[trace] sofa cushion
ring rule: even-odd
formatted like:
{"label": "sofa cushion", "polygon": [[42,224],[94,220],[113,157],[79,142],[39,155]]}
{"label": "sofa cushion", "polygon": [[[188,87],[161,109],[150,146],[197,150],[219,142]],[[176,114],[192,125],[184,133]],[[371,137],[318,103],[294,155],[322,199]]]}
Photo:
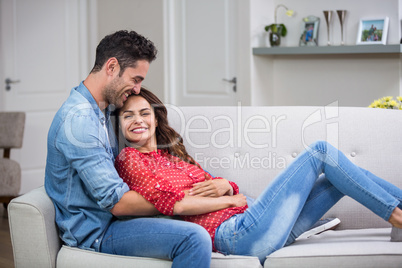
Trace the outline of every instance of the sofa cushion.
{"label": "sofa cushion", "polygon": [[297,240],[294,244],[279,250],[268,256],[263,267],[363,267],[402,267],[402,242],[390,242],[390,228],[376,228],[374,229],[361,229],[351,230],[329,231],[304,239]]}
{"label": "sofa cushion", "polygon": [[[135,257],[124,256],[101,253],[65,246],[63,246],[60,251],[57,258],[57,268],[70,267],[96,267],[100,268],[104,267],[107,268],[116,266],[121,267],[136,267],[159,268],[171,267],[172,262],[168,260],[157,259],[153,258]],[[215,267],[218,268],[242,268],[240,267],[249,268],[258,268],[262,267],[257,257],[237,256],[227,256],[217,253],[212,253],[211,268]]]}

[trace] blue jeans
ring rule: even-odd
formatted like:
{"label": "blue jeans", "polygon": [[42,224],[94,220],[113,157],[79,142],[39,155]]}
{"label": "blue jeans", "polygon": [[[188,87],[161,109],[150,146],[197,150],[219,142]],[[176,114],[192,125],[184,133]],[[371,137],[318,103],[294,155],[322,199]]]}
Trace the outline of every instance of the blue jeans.
{"label": "blue jeans", "polygon": [[100,251],[105,253],[129,256],[147,257],[173,260],[173,267],[181,267],[185,268],[192,267],[210,267],[211,256],[212,248],[210,236],[204,228],[196,224],[182,221],[158,218],[136,218],[125,220],[115,220],[105,232]]}
{"label": "blue jeans", "polygon": [[395,186],[358,167],[347,159],[343,154],[326,142],[319,141],[311,145],[309,149],[300,154],[263,192],[244,213],[235,215],[220,225],[216,232],[215,243],[217,250],[225,254],[249,255],[258,257],[263,264],[266,256],[279,249],[294,242],[297,237],[307,230],[316,222],[334,205],[345,195],[351,197],[385,220],[388,220],[393,211],[402,202],[402,190]]}

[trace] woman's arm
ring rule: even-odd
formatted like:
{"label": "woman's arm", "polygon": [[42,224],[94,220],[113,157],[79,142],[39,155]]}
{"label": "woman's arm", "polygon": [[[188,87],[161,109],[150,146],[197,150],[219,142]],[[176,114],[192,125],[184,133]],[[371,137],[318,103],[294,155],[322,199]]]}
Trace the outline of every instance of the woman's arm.
{"label": "woman's arm", "polygon": [[247,205],[246,197],[242,194],[232,196],[210,197],[206,197],[190,196],[186,195],[182,200],[178,201],[174,204],[173,215],[196,215],[203,214],[220,210],[231,207],[239,207]]}

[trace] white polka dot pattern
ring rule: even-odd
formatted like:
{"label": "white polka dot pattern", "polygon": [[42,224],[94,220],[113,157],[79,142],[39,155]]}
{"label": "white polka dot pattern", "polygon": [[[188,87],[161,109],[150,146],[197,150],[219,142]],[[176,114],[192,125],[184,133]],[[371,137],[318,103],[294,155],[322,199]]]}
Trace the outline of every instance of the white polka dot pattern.
{"label": "white polka dot pattern", "polygon": [[[121,152],[117,158],[115,164],[117,170],[121,177],[128,185],[130,189],[136,191],[153,204],[163,214],[172,216],[175,202],[182,200],[185,195],[183,191],[191,189],[194,183],[205,181],[205,176],[208,179],[223,179],[219,177],[212,178],[211,175],[198,167],[182,161],[178,158],[171,155],[166,151],[159,150],[156,152],[146,153],[142,153],[133,148],[125,147]],[[240,207],[229,208],[218,211],[200,215],[188,216],[181,216],[184,220],[196,223],[204,227],[209,233],[213,242],[216,229],[221,223],[236,214],[243,213],[248,206]],[[237,184],[230,182],[234,194],[238,194],[239,190]]]}

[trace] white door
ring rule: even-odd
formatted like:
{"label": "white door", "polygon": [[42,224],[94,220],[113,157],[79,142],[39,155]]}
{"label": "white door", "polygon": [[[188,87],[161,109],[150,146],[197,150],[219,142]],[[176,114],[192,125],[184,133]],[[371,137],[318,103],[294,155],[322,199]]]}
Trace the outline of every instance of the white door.
{"label": "white door", "polygon": [[170,83],[168,95],[168,101],[177,105],[237,105],[237,63],[238,13],[238,0],[181,0],[179,1],[171,1],[167,15],[170,16],[168,32],[169,46],[171,47],[169,61],[170,68],[175,69],[170,74]]}
{"label": "white door", "polygon": [[[22,170],[22,177],[21,194],[39,186],[43,185],[47,143],[47,133],[53,117],[58,108],[67,97],[72,87],[76,85],[83,77],[80,76],[79,43],[79,19],[80,2],[73,0],[0,0],[1,52],[2,83],[0,96],[4,97],[0,109],[7,111],[26,111],[26,121],[23,145],[22,149],[11,150],[11,158],[16,160],[20,163]],[[8,85],[10,89],[6,88],[5,78],[15,82]]]}

